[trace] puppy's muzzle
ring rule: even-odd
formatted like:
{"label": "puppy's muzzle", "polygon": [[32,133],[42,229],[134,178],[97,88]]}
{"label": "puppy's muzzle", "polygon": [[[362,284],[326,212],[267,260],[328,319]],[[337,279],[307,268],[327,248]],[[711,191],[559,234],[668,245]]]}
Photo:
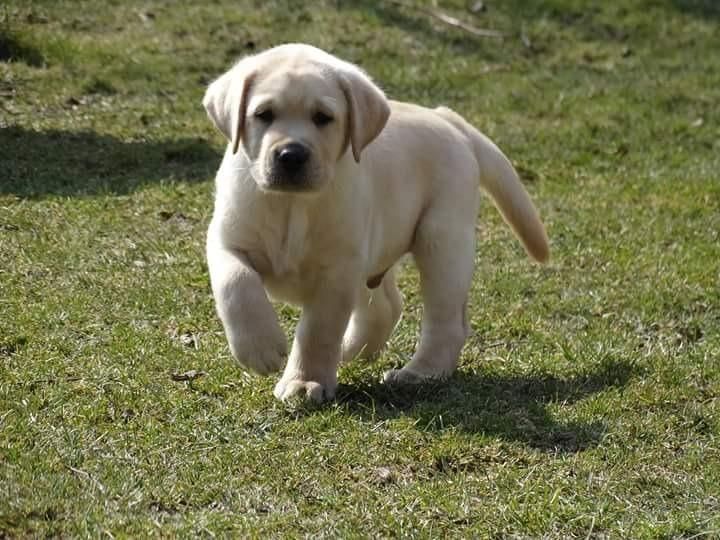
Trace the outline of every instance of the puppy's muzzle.
{"label": "puppy's muzzle", "polygon": [[294,191],[303,190],[308,188],[308,172],[311,153],[310,149],[301,143],[293,142],[278,147],[273,150],[271,166],[272,172],[270,176],[269,188],[282,191]]}
{"label": "puppy's muzzle", "polygon": [[306,164],[310,156],[310,151],[303,145],[299,143],[290,143],[275,150],[274,160],[281,170],[288,175],[293,175],[299,172]]}

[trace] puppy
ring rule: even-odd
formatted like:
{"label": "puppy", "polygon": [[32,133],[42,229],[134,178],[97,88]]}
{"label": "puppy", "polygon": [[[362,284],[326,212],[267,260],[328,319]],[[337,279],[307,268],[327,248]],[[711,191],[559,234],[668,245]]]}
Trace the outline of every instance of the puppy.
{"label": "puppy", "polygon": [[475,228],[480,188],[487,192],[530,256],[541,262],[549,257],[548,239],[535,207],[506,156],[491,141],[448,108],[431,109],[389,100],[361,69],[316,48],[300,44],[286,44],[243,59],[208,87],[203,103],[210,118],[229,142],[217,176],[214,212],[207,236],[207,259],[214,298],[233,356],[246,367],[263,375],[283,368],[288,344],[267,296],[302,306],[302,313],[284,372],[273,392],[281,401],[295,396],[320,401],[334,397],[339,362],[357,357],[372,357],[382,349],[401,316],[401,298],[396,284],[395,265],[404,254],[411,252],[420,272],[423,307],[422,329],[416,352],[404,368],[385,372],[384,381],[393,384],[414,383],[450,376],[469,332],[465,308],[473,271]]}

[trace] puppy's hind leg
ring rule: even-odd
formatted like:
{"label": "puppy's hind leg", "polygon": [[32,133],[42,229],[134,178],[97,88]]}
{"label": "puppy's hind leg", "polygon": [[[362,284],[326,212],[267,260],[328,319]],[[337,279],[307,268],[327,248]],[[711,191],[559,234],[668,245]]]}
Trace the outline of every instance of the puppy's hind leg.
{"label": "puppy's hind leg", "polygon": [[474,256],[474,226],[461,223],[445,223],[441,220],[425,219],[418,229],[413,253],[420,272],[422,296],[424,308],[420,340],[416,351],[410,362],[401,369],[394,369],[385,373],[384,381],[389,384],[402,384],[419,383],[425,380],[446,378],[454,372],[460,352],[469,332],[466,313],[467,298],[472,279]]}
{"label": "puppy's hind leg", "polygon": [[358,357],[372,359],[382,350],[400,319],[402,312],[402,299],[396,283],[395,269],[393,266],[384,276],[379,286],[373,289],[364,288],[358,296],[358,302],[352,314],[350,322],[343,338],[343,363]]}

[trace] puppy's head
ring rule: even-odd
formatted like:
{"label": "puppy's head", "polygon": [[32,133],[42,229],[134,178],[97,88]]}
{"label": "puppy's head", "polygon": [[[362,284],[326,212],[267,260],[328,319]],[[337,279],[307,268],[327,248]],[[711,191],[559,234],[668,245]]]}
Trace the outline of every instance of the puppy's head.
{"label": "puppy's head", "polygon": [[266,191],[309,192],[322,190],[334,177],[336,164],[349,149],[358,163],[363,149],[381,132],[390,114],[389,105],[382,91],[357,67],[307,45],[290,44],[277,47],[242,60],[209,86],[203,102],[210,118],[231,143],[233,152],[243,151],[251,164],[250,172],[257,185]]}

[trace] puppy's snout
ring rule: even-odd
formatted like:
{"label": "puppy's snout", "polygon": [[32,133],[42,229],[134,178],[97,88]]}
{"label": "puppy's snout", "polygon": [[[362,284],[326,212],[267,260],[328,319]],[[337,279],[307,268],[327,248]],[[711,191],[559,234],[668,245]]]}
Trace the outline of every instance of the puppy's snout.
{"label": "puppy's snout", "polygon": [[268,158],[264,161],[265,165],[264,188],[271,191],[282,191],[291,192],[314,191],[317,176],[316,163],[314,163],[312,147],[299,142],[279,143],[267,153]]}
{"label": "puppy's snout", "polygon": [[306,163],[310,156],[310,152],[308,148],[299,143],[290,143],[275,150],[274,158],[277,164],[285,171],[289,173],[294,173],[300,170]]}

